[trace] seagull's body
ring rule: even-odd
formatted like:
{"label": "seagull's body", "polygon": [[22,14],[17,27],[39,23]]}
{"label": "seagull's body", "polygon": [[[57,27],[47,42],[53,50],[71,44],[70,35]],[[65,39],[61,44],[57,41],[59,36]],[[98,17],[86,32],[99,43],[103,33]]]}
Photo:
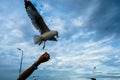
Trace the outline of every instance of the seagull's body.
{"label": "seagull's body", "polygon": [[[35,44],[39,44],[40,45],[44,40],[44,45],[45,45],[46,40],[53,40],[53,36],[54,36],[58,33],[54,31],[48,31],[50,32],[45,32],[45,33],[39,36],[40,35],[36,35],[35,34],[34,39]],[[55,38],[54,41],[57,41]],[[43,45],[43,49],[44,47]]]}
{"label": "seagull's body", "polygon": [[40,35],[36,35],[34,36],[34,40],[35,44],[39,44],[40,45],[43,41],[44,43],[43,50],[45,47],[45,43],[47,40],[56,41],[58,40],[55,38],[55,36],[58,37],[58,32],[57,31],[53,31],[48,28],[44,21],[42,17],[38,12],[36,8],[34,6],[29,0],[25,0],[25,7],[29,17],[30,17],[31,20],[34,26],[37,30],[40,30],[38,31],[42,34]]}

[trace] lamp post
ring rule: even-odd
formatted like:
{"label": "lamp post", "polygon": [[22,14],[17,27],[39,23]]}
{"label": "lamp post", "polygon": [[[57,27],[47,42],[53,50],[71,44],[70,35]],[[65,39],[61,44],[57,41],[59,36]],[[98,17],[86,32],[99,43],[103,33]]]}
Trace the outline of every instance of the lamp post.
{"label": "lamp post", "polygon": [[22,53],[21,58],[19,71],[19,75],[20,77],[22,67],[23,55],[23,50],[19,48],[17,48],[20,52],[21,50],[21,55]]}
{"label": "lamp post", "polygon": [[[95,74],[95,72],[96,66],[94,66],[92,71],[93,73],[94,76]],[[96,80],[97,79],[93,77],[89,78],[92,80]]]}
{"label": "lamp post", "polygon": [[93,68],[93,73],[95,76],[95,71],[96,67],[95,65]]}

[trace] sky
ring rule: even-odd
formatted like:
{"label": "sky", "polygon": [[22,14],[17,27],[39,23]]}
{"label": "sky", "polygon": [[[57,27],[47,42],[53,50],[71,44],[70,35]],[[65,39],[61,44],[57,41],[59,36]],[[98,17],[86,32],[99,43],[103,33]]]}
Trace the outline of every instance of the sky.
{"label": "sky", "polygon": [[47,41],[46,46],[44,50],[42,48],[44,44],[39,45],[35,45],[33,39],[33,35],[39,35],[39,31],[35,29],[31,22],[31,21],[26,12],[24,4],[24,0],[0,0],[0,56],[0,80],[15,80],[19,76],[19,72],[21,53],[17,48],[23,49],[23,59],[22,72],[34,63],[39,57],[41,55],[45,52],[49,53],[51,58],[48,62],[41,64],[38,68],[27,80],[31,80],[35,79],[41,80],[45,79],[50,80],[78,80],[81,78],[87,78],[82,80],[89,80],[88,77],[105,78],[105,80],[114,80],[120,79],[120,23],[120,0],[30,0],[34,5],[42,16],[44,20],[48,27],[52,30],[57,30],[59,33],[59,37],[57,42]]}

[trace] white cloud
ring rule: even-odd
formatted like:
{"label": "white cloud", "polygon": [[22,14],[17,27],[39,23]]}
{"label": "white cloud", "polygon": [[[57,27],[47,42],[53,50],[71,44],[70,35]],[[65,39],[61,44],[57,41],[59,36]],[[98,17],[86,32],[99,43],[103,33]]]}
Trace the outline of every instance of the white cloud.
{"label": "white cloud", "polygon": [[[90,36],[94,35],[95,33],[95,31],[87,32],[81,32],[83,31],[77,33],[73,35],[72,36],[73,41],[74,40],[81,39],[90,38]],[[92,39],[90,39],[90,40],[91,40]]]}
{"label": "white cloud", "polygon": [[[88,26],[89,21],[91,17],[91,16],[97,8],[99,5],[100,4],[96,1],[93,1],[94,5],[92,3],[84,12],[84,14],[82,14],[76,18],[73,18],[71,21],[72,24],[76,27],[81,27],[81,28],[86,26],[87,24]],[[82,12],[81,11],[81,13],[82,13]]]}
{"label": "white cloud", "polygon": [[80,17],[77,18],[72,20],[72,24],[77,27],[83,27],[85,23],[84,18]]}
{"label": "white cloud", "polygon": [[61,33],[59,34],[64,34],[66,32],[65,25],[65,21],[61,19],[58,17],[54,18],[56,17],[46,17],[46,23],[47,23],[49,28],[52,30],[57,30],[57,31]]}
{"label": "white cloud", "polygon": [[49,4],[45,4],[44,2],[43,6],[43,10],[48,11],[52,10],[52,8]]}
{"label": "white cloud", "polygon": [[[72,42],[71,40],[67,41],[68,40],[59,41],[61,42],[55,43],[57,44],[52,46],[54,47],[49,47],[48,45],[47,49],[49,53],[50,52],[51,55],[54,54],[57,56],[52,57],[50,62],[47,63],[49,64],[44,65],[45,68],[45,65],[47,69],[61,71],[59,70],[63,71],[61,70],[69,71],[71,70],[78,73],[79,72],[83,73],[87,71],[91,71],[94,66],[98,66],[101,67],[102,62],[105,62],[111,59],[108,56],[111,51],[113,51],[113,48],[106,43],[103,45],[103,43],[107,41],[109,42],[109,38],[108,40],[103,40],[96,42],[91,42],[89,47],[82,47],[89,44],[85,44],[88,42],[82,43],[81,42],[79,46],[77,42]],[[64,43],[64,44],[61,43],[65,42]],[[90,45],[92,44],[94,44],[94,45]]]}

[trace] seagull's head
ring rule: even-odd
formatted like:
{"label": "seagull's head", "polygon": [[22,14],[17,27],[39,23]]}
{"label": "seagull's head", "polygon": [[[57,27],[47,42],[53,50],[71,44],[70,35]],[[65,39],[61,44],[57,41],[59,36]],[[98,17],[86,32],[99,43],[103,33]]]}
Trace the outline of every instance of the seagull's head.
{"label": "seagull's head", "polygon": [[59,36],[57,31],[53,31],[55,37],[56,35],[57,39]]}

